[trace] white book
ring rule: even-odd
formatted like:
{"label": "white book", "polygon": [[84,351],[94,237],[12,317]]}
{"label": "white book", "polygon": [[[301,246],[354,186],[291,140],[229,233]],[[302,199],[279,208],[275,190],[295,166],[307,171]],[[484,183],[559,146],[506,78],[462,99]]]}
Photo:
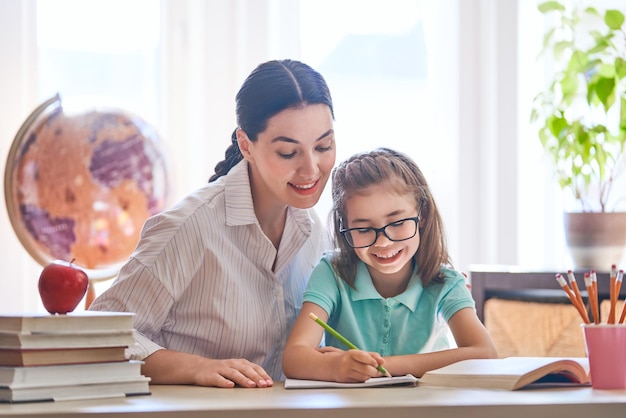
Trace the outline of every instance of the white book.
{"label": "white book", "polygon": [[150,395],[149,381],[148,377],[141,376],[133,380],[114,382],[68,385],[30,386],[8,387],[0,387],[0,402],[5,403],[35,402],[50,401],[60,401],[86,399],[90,399],[144,395]]}
{"label": "white book", "polygon": [[33,313],[6,313],[0,314],[0,332],[9,333],[24,333],[28,332],[33,333],[52,333],[59,332],[63,333],[79,331],[102,331],[132,329],[133,323],[134,313],[124,312],[92,311],[82,311],[63,314]]}
{"label": "white book", "polygon": [[135,343],[133,329],[124,329],[122,330],[98,331],[90,331],[82,330],[50,333],[42,332],[4,332],[0,331],[0,348],[5,349],[19,348],[24,349],[63,348],[74,348],[124,346],[129,346]]}
{"label": "white book", "polygon": [[142,361],[129,360],[131,361],[78,364],[13,367],[0,367],[0,386],[10,387],[29,386],[39,386],[94,383],[110,382],[128,380],[133,380],[141,376],[141,369]]}

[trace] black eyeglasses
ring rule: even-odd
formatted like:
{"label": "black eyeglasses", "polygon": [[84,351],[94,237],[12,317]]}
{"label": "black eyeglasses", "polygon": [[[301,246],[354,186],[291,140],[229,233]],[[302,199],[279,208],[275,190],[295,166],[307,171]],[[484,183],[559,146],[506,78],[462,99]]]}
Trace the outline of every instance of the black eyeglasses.
{"label": "black eyeglasses", "polygon": [[378,238],[378,233],[383,233],[390,241],[397,242],[407,240],[415,236],[420,218],[419,216],[394,221],[380,228],[367,227],[363,228],[356,228],[340,229],[340,232],[349,246],[353,248],[363,248],[368,247],[374,244]]}

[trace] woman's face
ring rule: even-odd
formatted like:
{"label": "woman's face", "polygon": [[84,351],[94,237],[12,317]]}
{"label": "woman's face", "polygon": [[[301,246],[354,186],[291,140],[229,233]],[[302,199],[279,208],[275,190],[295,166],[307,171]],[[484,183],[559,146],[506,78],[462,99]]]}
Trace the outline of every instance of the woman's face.
{"label": "woman's face", "polygon": [[323,104],[314,104],[300,108],[284,110],[269,119],[266,130],[259,134],[256,142],[251,142],[242,131],[238,131],[239,146],[245,158],[249,161],[251,169],[251,180],[254,198],[270,202],[271,199],[298,208],[310,208],[317,203],[328,180],[335,161],[336,154],[332,115],[328,106]]}

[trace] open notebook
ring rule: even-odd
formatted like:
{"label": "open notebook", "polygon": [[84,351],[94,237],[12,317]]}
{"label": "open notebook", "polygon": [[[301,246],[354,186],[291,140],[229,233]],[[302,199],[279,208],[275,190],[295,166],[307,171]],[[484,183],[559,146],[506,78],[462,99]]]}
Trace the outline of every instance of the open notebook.
{"label": "open notebook", "polygon": [[284,385],[285,389],[296,389],[319,388],[353,388],[374,387],[397,386],[415,386],[419,380],[412,375],[408,374],[404,376],[382,377],[371,378],[361,383],[343,383],[328,381],[310,380],[294,379],[286,378]]}

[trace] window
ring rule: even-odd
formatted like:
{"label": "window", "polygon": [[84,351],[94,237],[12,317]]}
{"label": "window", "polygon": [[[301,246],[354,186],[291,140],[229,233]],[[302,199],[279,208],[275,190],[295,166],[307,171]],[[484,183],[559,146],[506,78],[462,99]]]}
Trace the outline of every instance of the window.
{"label": "window", "polygon": [[[456,194],[448,192],[457,188],[456,152],[454,148],[455,111],[443,113],[453,107],[453,90],[445,85],[445,81],[453,78],[454,70],[446,64],[454,59],[456,48],[436,50],[454,42],[455,31],[437,31],[436,26],[443,6],[420,0],[366,1],[357,0],[301,0],[301,58],[322,73],[330,86],[335,108],[338,154],[337,161],[342,160],[357,152],[384,146],[396,149],[409,155],[414,159],[426,176],[441,210],[449,231],[454,231],[458,210]],[[329,187],[317,208],[324,220],[331,206]],[[454,236],[451,242],[457,244]]]}
{"label": "window", "polygon": [[113,105],[134,112],[151,121],[157,120],[159,81],[160,2],[151,0],[99,0],[95,1],[67,0],[37,0],[38,98],[41,102],[59,93],[64,104],[75,106]]}

